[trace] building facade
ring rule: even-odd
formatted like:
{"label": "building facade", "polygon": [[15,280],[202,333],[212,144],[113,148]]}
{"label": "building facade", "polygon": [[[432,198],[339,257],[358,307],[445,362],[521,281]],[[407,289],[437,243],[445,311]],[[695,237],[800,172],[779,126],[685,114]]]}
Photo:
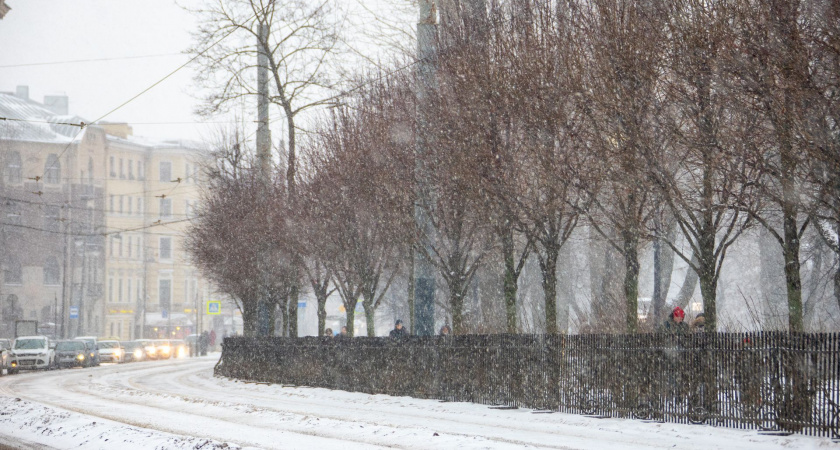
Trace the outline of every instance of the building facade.
{"label": "building facade", "polygon": [[43,104],[29,99],[27,88],[20,88],[14,93],[0,93],[0,117],[15,119],[0,121],[0,250],[3,278],[0,288],[0,337],[13,337],[14,320],[37,319],[42,333],[62,337],[97,335],[128,340],[142,338],[179,338],[216,326],[217,333],[234,332],[231,326],[204,316],[203,308],[213,291],[190,263],[183,246],[185,231],[198,202],[198,177],[202,154],[195,144],[171,141],[154,141],[133,136],[131,128],[123,123],[81,127],[83,119],[67,115],[68,101],[51,95]]}

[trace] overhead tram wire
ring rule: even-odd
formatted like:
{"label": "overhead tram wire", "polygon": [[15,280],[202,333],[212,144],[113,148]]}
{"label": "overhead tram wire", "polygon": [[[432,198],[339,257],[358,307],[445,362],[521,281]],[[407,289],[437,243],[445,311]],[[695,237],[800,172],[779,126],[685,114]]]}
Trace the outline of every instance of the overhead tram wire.
{"label": "overhead tram wire", "polygon": [[[125,106],[155,87],[175,74],[200,57],[239,29],[235,27],[197,54],[168,74],[145,89],[116,107],[112,109],[90,123],[91,124],[97,124],[106,117]],[[88,125],[83,122],[80,125],[80,129],[58,156],[55,161],[61,161],[59,160],[82,131]],[[50,167],[46,167],[41,177],[42,179],[50,168],[51,169],[55,162]],[[256,12],[248,21],[257,16]]]}
{"label": "overhead tram wire", "polygon": [[92,62],[103,62],[123,60],[142,59],[171,56],[179,56],[184,54],[182,53],[168,53],[164,54],[143,55],[131,56],[116,57],[102,58],[98,58],[74,60],[56,61],[47,62],[27,63],[4,65],[0,66],[0,69],[37,66],[54,65],[68,64]]}

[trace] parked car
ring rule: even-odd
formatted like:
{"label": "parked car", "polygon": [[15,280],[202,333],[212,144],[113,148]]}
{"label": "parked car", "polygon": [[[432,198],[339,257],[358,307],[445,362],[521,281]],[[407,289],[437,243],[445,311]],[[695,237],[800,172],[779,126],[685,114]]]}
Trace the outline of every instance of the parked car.
{"label": "parked car", "polygon": [[119,363],[123,361],[123,349],[120,342],[116,340],[105,340],[97,342],[99,346],[100,361]]}
{"label": "parked car", "polygon": [[142,361],[147,359],[146,356],[144,343],[139,341],[129,341],[127,342],[122,342],[123,351],[124,351],[123,361],[126,362]]}
{"label": "parked car", "polygon": [[93,336],[80,336],[75,338],[75,340],[82,340],[87,342],[91,345],[94,354],[93,359],[93,366],[99,366],[101,361],[100,354],[97,337]]}
{"label": "parked car", "polygon": [[157,353],[157,359],[169,359],[172,355],[172,349],[169,340],[158,339],[151,341],[154,343]]}
{"label": "parked car", "polygon": [[65,340],[57,342],[55,351],[57,361],[59,368],[72,367],[90,367],[93,363],[93,348],[87,341],[81,340]]}
{"label": "parked car", "polygon": [[3,370],[4,371],[8,372],[12,358],[11,354],[12,342],[10,339],[0,339],[0,374],[3,374]]}
{"label": "parked car", "polygon": [[55,355],[54,351],[50,348],[50,339],[45,336],[23,336],[15,339],[12,346],[13,359],[10,365],[11,367],[10,372],[15,373],[23,369],[51,369],[56,367]]}
{"label": "parked car", "polygon": [[189,355],[189,350],[187,344],[184,340],[170,340],[171,354],[173,358],[183,358]]}

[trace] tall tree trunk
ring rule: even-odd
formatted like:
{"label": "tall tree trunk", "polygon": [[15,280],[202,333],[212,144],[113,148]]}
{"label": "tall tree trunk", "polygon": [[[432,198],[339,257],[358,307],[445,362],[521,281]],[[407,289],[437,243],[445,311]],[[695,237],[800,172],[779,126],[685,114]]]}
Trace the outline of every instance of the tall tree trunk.
{"label": "tall tree trunk", "polygon": [[319,290],[315,292],[316,296],[317,306],[318,332],[318,336],[324,336],[325,328],[326,314],[326,308],[327,296],[325,292]]}
{"label": "tall tree trunk", "polygon": [[505,268],[503,287],[504,291],[506,318],[506,328],[508,333],[513,334],[518,333],[517,320],[517,304],[518,275],[516,272],[515,249],[513,230],[509,225],[504,225],[501,231],[502,250]]}
{"label": "tall tree trunk", "polygon": [[452,315],[452,328],[454,334],[464,334],[466,330],[463,321],[463,313],[464,299],[462,281],[452,278],[449,283],[450,304]]}
{"label": "tall tree trunk", "polygon": [[414,275],[415,265],[415,256],[414,254],[415,250],[412,244],[409,250],[408,286],[407,298],[409,311],[410,334],[414,335],[416,334],[415,323],[415,279]]}
{"label": "tall tree trunk", "polygon": [[375,310],[372,304],[366,300],[363,303],[364,310],[366,321],[367,336],[372,337],[376,337],[375,330]]}
{"label": "tall tree trunk", "polygon": [[638,259],[638,247],[639,237],[635,227],[631,227],[622,231],[623,239],[623,253],[625,264],[625,269],[624,290],[626,305],[626,328],[628,333],[636,333],[638,330],[638,301],[639,275],[640,265]]}
{"label": "tall tree trunk", "polygon": [[253,337],[257,336],[258,328],[258,301],[247,300],[243,299],[242,304],[243,326],[243,334],[247,337]]}
{"label": "tall tree trunk", "polygon": [[298,314],[299,288],[299,279],[296,279],[292,284],[287,302],[289,306],[286,308],[288,320],[288,329],[290,337],[298,337]]}
{"label": "tall tree trunk", "polygon": [[559,332],[564,334],[568,332],[568,306],[565,312],[565,328],[558,329],[557,296],[557,262],[560,249],[553,246],[545,248],[545,255],[538,254],[538,259],[540,266],[542,277],[542,284],[544,293],[546,334],[555,334]]}
{"label": "tall tree trunk", "polygon": [[[799,199],[797,195],[795,184],[796,161],[792,144],[792,125],[786,120],[783,125],[783,138],[781,142],[780,158],[781,166],[781,184],[783,200],[782,208],[783,220],[783,243],[784,269],[787,288],[789,329],[796,332],[803,332],[802,309],[802,297],[799,254],[800,250],[799,231],[797,221],[797,215]],[[785,102],[790,105],[790,100]]]}
{"label": "tall tree trunk", "polygon": [[345,304],[346,312],[345,310],[347,332],[349,337],[355,336],[355,304],[351,308],[347,308]]}

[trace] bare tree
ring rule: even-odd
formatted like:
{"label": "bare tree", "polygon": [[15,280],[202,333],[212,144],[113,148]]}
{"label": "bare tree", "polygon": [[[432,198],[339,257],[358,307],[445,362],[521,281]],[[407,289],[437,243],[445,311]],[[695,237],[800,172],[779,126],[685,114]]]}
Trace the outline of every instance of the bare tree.
{"label": "bare tree", "polygon": [[408,137],[393,133],[408,121],[407,110],[411,103],[406,101],[408,91],[380,82],[360,92],[348,105],[334,109],[332,118],[313,143],[321,155],[316,173],[306,188],[311,192],[306,201],[319,225],[313,225],[327,234],[323,240],[329,254],[321,260],[331,273],[336,287],[345,304],[348,332],[353,335],[353,317],[357,300],[361,298],[366,318],[368,336],[375,336],[375,314],[399,270],[400,251],[410,237],[410,191],[407,183],[411,179]]}
{"label": "bare tree", "polygon": [[668,21],[670,41],[665,89],[670,115],[661,121],[672,134],[665,158],[655,155],[649,162],[653,176],[660,188],[662,198],[669,208],[691,251],[684,252],[673,239],[664,241],[698,274],[703,301],[706,325],[711,331],[716,329],[717,310],[716,305],[717,287],[727,250],[751,222],[749,216],[740,207],[753,208],[757,175],[748,158],[757,134],[754,116],[735,107],[729,100],[729,85],[721,68],[733,36],[728,22],[730,12],[725,2],[707,2],[700,0],[680,0],[672,3]]}
{"label": "bare tree", "polygon": [[638,320],[639,253],[640,245],[647,236],[647,224],[655,210],[651,201],[652,185],[648,179],[647,162],[649,158],[660,153],[664,144],[661,134],[656,126],[656,115],[661,109],[661,73],[664,59],[665,21],[666,12],[664,2],[654,1],[649,2],[596,0],[576,3],[575,10],[580,12],[576,19],[581,25],[579,33],[587,76],[583,80],[583,93],[586,97],[586,112],[591,129],[586,138],[592,150],[596,152],[603,165],[597,175],[604,181],[600,194],[594,200],[589,222],[624,259],[625,276],[624,281],[625,319],[627,332],[636,332]]}
{"label": "bare tree", "polygon": [[734,42],[737,52],[727,64],[727,68],[737,79],[742,94],[731,100],[739,100],[743,107],[758,114],[767,135],[755,143],[751,159],[762,177],[759,185],[764,202],[764,208],[746,208],[754,219],[764,226],[782,248],[787,292],[789,330],[803,331],[800,244],[803,235],[810,224],[813,207],[807,200],[809,190],[815,189],[808,181],[812,163],[807,156],[812,144],[801,137],[797,130],[800,117],[805,114],[813,98],[812,78],[809,72],[809,59],[801,28],[803,19],[800,1],[773,0],[768,1],[740,0],[731,11],[738,39]]}
{"label": "bare tree", "polygon": [[[203,198],[196,218],[192,224],[185,245],[193,261],[207,278],[211,280],[220,290],[234,298],[243,315],[245,335],[273,334],[274,312],[278,306],[282,307],[288,302],[291,286],[297,283],[296,274],[290,258],[289,242],[284,239],[288,234],[283,228],[285,222],[279,219],[284,215],[285,191],[284,186],[264,182],[252,165],[248,152],[244,151],[237,137],[227,142],[216,152],[215,166],[207,168],[209,185],[203,193]],[[269,314],[268,329],[259,329],[259,315]],[[283,321],[289,321],[286,314]]]}

